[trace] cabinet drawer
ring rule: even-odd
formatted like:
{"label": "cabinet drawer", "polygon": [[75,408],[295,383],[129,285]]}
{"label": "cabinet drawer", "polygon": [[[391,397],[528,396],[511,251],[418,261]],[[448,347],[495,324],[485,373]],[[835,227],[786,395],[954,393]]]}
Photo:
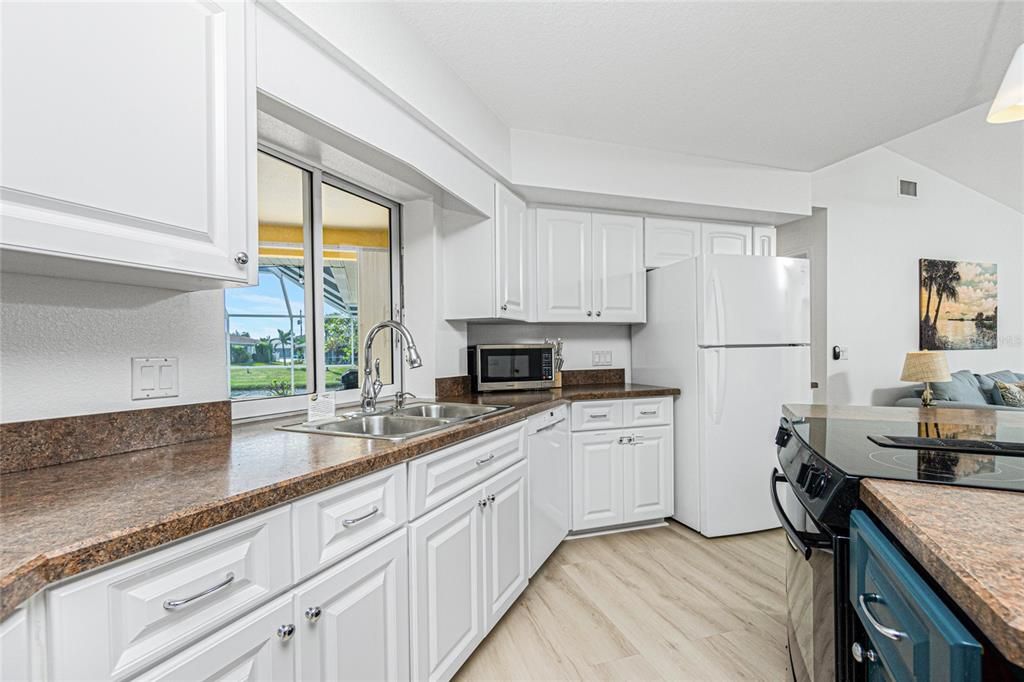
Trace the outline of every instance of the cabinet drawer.
{"label": "cabinet drawer", "polygon": [[126,677],[258,605],[293,582],[290,507],[284,507],[238,522],[49,590],[47,599],[52,676],[56,679],[105,679]]}
{"label": "cabinet drawer", "polygon": [[947,680],[980,681],[980,646],[874,522],[863,511],[857,510],[851,514],[850,596],[853,607],[871,640],[870,646],[876,653],[893,680],[930,680],[936,682]]}
{"label": "cabinet drawer", "polygon": [[613,401],[586,401],[573,403],[571,407],[572,413],[572,431],[597,430],[620,427],[623,423],[623,400]]}
{"label": "cabinet drawer", "polygon": [[135,679],[148,681],[211,680],[262,680],[280,682],[294,679],[295,642],[278,634],[278,628],[293,625],[290,597],[285,596],[232,623],[162,664]]}
{"label": "cabinet drawer", "polygon": [[653,398],[632,399],[625,401],[624,414],[624,426],[653,426],[670,425],[672,421],[672,415],[673,405],[671,397],[655,397]]}
{"label": "cabinet drawer", "polygon": [[296,580],[305,577],[367,545],[405,523],[407,519],[406,469],[402,464],[307,497],[294,503],[292,517],[296,554]]}
{"label": "cabinet drawer", "polygon": [[493,474],[525,457],[525,421],[447,448],[409,463],[410,518],[415,518],[480,483]]}

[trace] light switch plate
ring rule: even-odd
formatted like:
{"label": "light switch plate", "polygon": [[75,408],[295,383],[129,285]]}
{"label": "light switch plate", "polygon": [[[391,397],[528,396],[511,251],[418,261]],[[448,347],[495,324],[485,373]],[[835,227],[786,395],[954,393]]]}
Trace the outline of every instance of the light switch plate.
{"label": "light switch plate", "polygon": [[138,400],[165,397],[171,397],[179,395],[178,369],[178,357],[148,357],[146,358],[132,358],[132,400]]}
{"label": "light switch plate", "polygon": [[612,362],[612,351],[608,350],[602,350],[600,351],[592,351],[592,366],[611,366]]}

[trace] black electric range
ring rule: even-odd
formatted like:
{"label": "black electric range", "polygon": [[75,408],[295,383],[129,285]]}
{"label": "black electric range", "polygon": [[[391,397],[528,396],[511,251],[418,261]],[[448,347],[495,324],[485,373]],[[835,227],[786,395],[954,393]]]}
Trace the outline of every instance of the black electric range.
{"label": "black electric range", "polygon": [[[776,437],[780,470],[772,471],[771,494],[779,518],[794,551],[787,563],[790,653],[795,680],[862,680],[864,669],[849,655],[860,626],[845,596],[848,592],[849,520],[851,511],[859,506],[859,481],[866,477],[1024,492],[1024,427],[992,424],[954,424],[821,418],[783,419]],[[800,504],[785,503],[779,496],[779,483],[788,483],[788,497]]]}

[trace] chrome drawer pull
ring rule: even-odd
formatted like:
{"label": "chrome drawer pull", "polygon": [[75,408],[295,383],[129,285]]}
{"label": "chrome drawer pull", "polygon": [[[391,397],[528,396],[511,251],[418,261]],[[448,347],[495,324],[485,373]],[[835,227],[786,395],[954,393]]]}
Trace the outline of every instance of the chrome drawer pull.
{"label": "chrome drawer pull", "polygon": [[378,506],[375,504],[369,512],[359,517],[352,519],[345,519],[341,522],[344,527],[349,527],[360,523],[376,515],[380,511]]}
{"label": "chrome drawer pull", "polygon": [[595,414],[591,414],[590,417],[592,419],[606,419],[608,418],[608,414],[607,412],[605,413]]}
{"label": "chrome drawer pull", "polygon": [[907,633],[883,625],[876,619],[867,606],[868,601],[883,603],[880,595],[869,593],[859,595],[858,600],[862,610],[872,627],[879,633],[889,639],[894,641],[898,641],[907,637]]}
{"label": "chrome drawer pull", "polygon": [[176,600],[168,600],[163,603],[163,608],[167,610],[176,610],[226,587],[234,581],[235,577],[232,572],[228,572],[223,581],[209,588],[189,597]]}
{"label": "chrome drawer pull", "polygon": [[495,455],[496,454],[492,453],[486,457],[479,459],[474,460],[477,466],[482,465],[494,459]]}
{"label": "chrome drawer pull", "polygon": [[657,410],[641,410],[639,415],[646,416],[656,416],[657,414]]}

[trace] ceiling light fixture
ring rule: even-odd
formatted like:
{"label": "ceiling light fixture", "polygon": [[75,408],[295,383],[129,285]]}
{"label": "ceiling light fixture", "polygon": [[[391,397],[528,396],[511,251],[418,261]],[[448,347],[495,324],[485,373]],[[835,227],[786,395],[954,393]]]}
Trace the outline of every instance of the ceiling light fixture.
{"label": "ceiling light fixture", "polygon": [[994,100],[986,119],[990,123],[1004,123],[1024,120],[1024,43],[1016,51]]}

